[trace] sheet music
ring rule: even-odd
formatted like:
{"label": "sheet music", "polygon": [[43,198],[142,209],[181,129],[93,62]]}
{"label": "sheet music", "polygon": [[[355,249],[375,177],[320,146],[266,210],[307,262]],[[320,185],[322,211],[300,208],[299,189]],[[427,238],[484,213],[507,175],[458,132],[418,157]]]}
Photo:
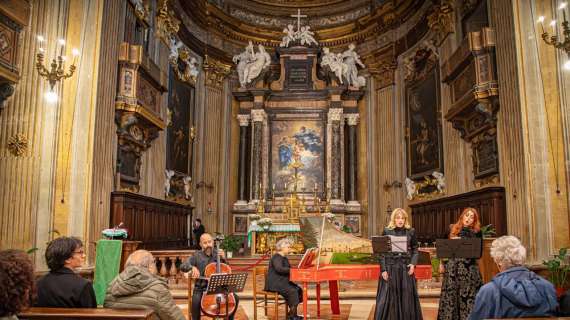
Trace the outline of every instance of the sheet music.
{"label": "sheet music", "polygon": [[389,235],[391,241],[392,251],[392,252],[401,253],[406,253],[408,252],[407,247],[407,237],[405,236],[395,236]]}

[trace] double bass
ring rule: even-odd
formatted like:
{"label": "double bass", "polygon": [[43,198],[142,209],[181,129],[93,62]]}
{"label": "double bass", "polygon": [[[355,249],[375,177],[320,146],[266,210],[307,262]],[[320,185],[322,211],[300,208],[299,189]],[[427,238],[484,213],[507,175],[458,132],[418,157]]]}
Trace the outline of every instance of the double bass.
{"label": "double bass", "polygon": [[[218,293],[214,294],[204,294],[202,297],[200,306],[203,313],[207,316],[214,318],[221,318],[228,317],[229,315],[234,313],[237,307],[234,293],[229,293],[226,301],[226,294]],[[216,262],[208,264],[205,268],[204,274],[206,279],[208,279],[215,274],[226,274],[231,273],[231,267],[227,264],[220,262],[218,243],[220,242],[216,238],[215,245],[215,249],[212,253],[216,255]]]}

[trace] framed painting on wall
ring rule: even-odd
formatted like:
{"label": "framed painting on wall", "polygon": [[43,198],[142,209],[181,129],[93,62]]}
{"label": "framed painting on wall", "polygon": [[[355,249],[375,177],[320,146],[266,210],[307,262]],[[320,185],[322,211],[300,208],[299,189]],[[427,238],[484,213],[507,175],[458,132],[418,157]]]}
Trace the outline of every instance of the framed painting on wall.
{"label": "framed painting on wall", "polygon": [[344,225],[350,229],[350,233],[357,236],[361,236],[361,215],[358,215],[355,214],[351,215],[345,215],[344,218]]}
{"label": "framed painting on wall", "polygon": [[233,217],[233,234],[236,235],[246,235],[248,230],[249,223],[247,214],[234,214]]}
{"label": "framed painting on wall", "polygon": [[417,180],[421,179],[425,176],[431,175],[434,171],[443,172],[443,155],[440,100],[438,68],[435,64],[422,78],[407,84],[406,89],[407,144],[407,161],[408,177]]}
{"label": "framed painting on wall", "polygon": [[271,186],[275,185],[275,194],[279,196],[294,190],[295,182],[293,178],[296,165],[298,169],[297,192],[312,195],[317,187],[317,194],[322,197],[325,191],[326,145],[325,134],[326,126],[321,114],[316,113],[308,115],[304,114],[301,120],[293,114],[284,114],[274,115],[270,122],[270,168],[269,175]]}

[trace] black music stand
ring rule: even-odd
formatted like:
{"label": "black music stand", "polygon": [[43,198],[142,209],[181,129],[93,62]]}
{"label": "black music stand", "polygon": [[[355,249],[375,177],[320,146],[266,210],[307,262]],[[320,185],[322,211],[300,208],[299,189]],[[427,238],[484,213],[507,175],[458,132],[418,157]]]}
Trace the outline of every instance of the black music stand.
{"label": "black music stand", "polygon": [[387,253],[392,252],[392,248],[391,239],[389,236],[372,236],[372,242],[373,252],[375,255],[379,255]]}
{"label": "black music stand", "polygon": [[456,258],[475,259],[479,259],[482,255],[482,238],[463,238],[461,239],[436,239],[436,254],[438,258]]}
{"label": "black music stand", "polygon": [[212,274],[208,282],[207,290],[206,290],[205,294],[224,294],[226,303],[226,319],[229,319],[228,308],[228,297],[230,293],[241,292],[243,291],[246,281],[247,277],[247,273],[231,273],[226,274]]}

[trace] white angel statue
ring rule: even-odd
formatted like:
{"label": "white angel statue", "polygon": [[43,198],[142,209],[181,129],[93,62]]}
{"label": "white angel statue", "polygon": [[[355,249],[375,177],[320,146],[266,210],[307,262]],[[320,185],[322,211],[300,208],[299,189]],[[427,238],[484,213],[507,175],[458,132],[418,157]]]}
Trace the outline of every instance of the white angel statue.
{"label": "white angel statue", "polygon": [[305,45],[309,46],[312,44],[318,45],[318,43],[315,39],[314,36],[314,32],[310,31],[310,26],[303,26],[297,36],[300,41],[301,45]]}
{"label": "white angel statue", "polygon": [[171,182],[172,177],[176,174],[175,173],[173,170],[167,170],[169,169],[165,170],[165,180],[164,187],[165,195],[167,198],[170,194]]}
{"label": "white angel statue", "polygon": [[185,199],[190,200],[192,197],[190,190],[191,190],[191,184],[192,178],[189,176],[187,176],[183,178],[184,187]]}
{"label": "white angel statue", "polygon": [[407,198],[408,200],[412,200],[416,194],[417,192],[416,185],[414,181],[409,178],[406,178],[405,182],[407,193]]}
{"label": "white angel statue", "polygon": [[365,77],[358,77],[358,72],[357,65],[365,69],[365,66],[360,59],[359,55],[354,51],[355,47],[355,44],[350,44],[348,49],[342,53],[343,61],[347,66],[347,69],[344,75],[346,77],[348,84],[357,88],[361,87],[361,86],[365,85]]}
{"label": "white angel statue", "polygon": [[294,31],[294,26],[288,23],[287,28],[283,29],[283,33],[285,33],[285,35],[282,39],[282,43],[281,41],[280,47],[288,47],[290,43],[295,41],[297,37],[297,32]]}
{"label": "white angel statue", "polygon": [[237,64],[236,69],[237,69],[239,81],[242,86],[245,86],[246,82],[244,76],[244,71],[248,63],[252,62],[254,58],[255,54],[253,48],[253,44],[250,40],[249,43],[245,50],[239,54],[233,56],[233,62]]}
{"label": "white angel statue", "polygon": [[269,66],[271,62],[271,57],[266,51],[263,45],[258,44],[259,52],[255,53],[253,60],[245,66],[244,71],[243,78],[245,82],[242,86],[245,86],[245,84],[251,83],[255,78],[259,76],[263,69]]}
{"label": "white angel statue", "polygon": [[328,66],[338,79],[340,84],[343,84],[343,75],[347,69],[347,65],[343,61],[341,54],[337,54],[330,52],[330,49],[324,46],[323,51],[324,54],[321,61],[321,67]]}
{"label": "white angel statue", "polygon": [[446,183],[444,175],[445,174],[435,171],[432,174],[432,175],[437,181],[437,188],[439,193],[443,193],[444,190],[446,186]]}

